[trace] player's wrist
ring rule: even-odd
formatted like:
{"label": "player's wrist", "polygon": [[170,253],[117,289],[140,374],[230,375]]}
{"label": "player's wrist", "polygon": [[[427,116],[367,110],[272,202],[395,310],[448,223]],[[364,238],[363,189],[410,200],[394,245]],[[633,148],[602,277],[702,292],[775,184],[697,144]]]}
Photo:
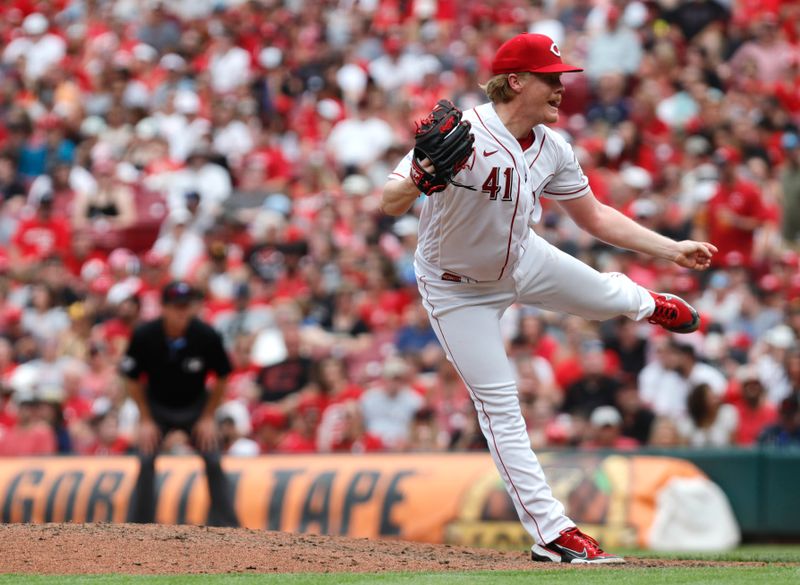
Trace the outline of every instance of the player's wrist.
{"label": "player's wrist", "polygon": [[648,251],[649,255],[653,257],[658,258],[672,262],[677,262],[682,255],[681,243],[676,241],[667,239],[667,241],[656,244],[655,249]]}

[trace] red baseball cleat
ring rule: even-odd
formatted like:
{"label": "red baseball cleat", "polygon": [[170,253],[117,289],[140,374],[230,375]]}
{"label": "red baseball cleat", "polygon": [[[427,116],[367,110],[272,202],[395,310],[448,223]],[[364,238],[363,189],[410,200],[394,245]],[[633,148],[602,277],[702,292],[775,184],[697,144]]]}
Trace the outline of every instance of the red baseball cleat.
{"label": "red baseball cleat", "polygon": [[684,300],[674,295],[665,293],[656,293],[649,291],[655,302],[655,309],[652,315],[648,318],[648,322],[662,327],[670,331],[677,333],[690,333],[697,330],[700,324],[700,317],[696,310]]}
{"label": "red baseball cleat", "polygon": [[596,540],[580,531],[576,526],[561,531],[559,538],[544,546],[536,544],[532,547],[532,560],[536,561],[579,564],[615,564],[626,563],[623,558],[603,551]]}

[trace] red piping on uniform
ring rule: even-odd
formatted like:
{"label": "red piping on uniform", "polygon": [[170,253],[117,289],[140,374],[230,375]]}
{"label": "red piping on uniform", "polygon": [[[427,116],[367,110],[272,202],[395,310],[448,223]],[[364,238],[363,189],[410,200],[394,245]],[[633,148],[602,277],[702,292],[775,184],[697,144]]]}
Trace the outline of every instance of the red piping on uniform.
{"label": "red piping on uniform", "polygon": [[464,382],[469,392],[480,404],[487,421],[497,457],[523,509],[533,522],[542,543],[546,542],[535,518],[525,505],[513,480],[500,454],[493,430],[490,416],[489,416],[484,403],[472,389],[456,363],[452,352],[450,349],[440,322],[438,318],[434,316],[434,307],[431,301],[425,277],[420,277],[425,291],[426,299],[431,308],[430,316],[435,320],[442,340],[454,366]]}
{"label": "red piping on uniform", "polygon": [[[505,261],[497,281],[502,277],[510,256],[510,249],[513,233],[513,228],[516,217],[516,213],[518,208],[519,198],[519,185],[518,183],[517,197],[509,231],[509,236],[507,246],[507,251]],[[497,143],[501,147],[507,152],[512,159],[514,165],[514,169],[521,180],[521,176],[517,168],[516,159],[507,147],[501,142],[497,138],[485,124],[476,108],[473,110],[481,124],[487,132]]]}
{"label": "red piping on uniform", "polygon": [[538,153],[529,166],[529,168],[532,168],[535,163],[538,159],[543,150],[543,147],[547,137],[547,136],[546,132],[543,136]]}
{"label": "red piping on uniform", "polygon": [[[510,248],[512,239],[513,231],[513,226],[515,219],[519,201],[520,186],[521,180],[517,184],[517,196],[511,224],[509,231],[509,235],[507,247],[507,251],[505,261],[502,268],[497,280],[501,279],[508,264],[509,259],[510,255]],[[513,174],[512,179],[513,181]]]}

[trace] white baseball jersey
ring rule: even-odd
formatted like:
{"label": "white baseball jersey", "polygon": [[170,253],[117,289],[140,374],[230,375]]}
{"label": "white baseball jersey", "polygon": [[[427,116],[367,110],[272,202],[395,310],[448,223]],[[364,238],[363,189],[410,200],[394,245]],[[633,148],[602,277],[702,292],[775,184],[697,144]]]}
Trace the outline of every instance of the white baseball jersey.
{"label": "white baseball jersey", "polygon": [[[541,217],[540,197],[562,200],[580,197],[589,192],[589,184],[578,163],[571,146],[556,132],[543,125],[535,126],[533,144],[524,151],[498,117],[492,103],[487,103],[464,112],[463,118],[471,122],[475,139],[473,155],[466,166],[456,177],[456,182],[472,188],[468,189],[450,184],[445,190],[426,199],[420,219],[417,262],[429,272],[447,273],[473,281],[495,281],[511,274],[518,263],[529,237],[530,229]],[[408,153],[389,177],[401,179],[409,176],[413,150]]]}

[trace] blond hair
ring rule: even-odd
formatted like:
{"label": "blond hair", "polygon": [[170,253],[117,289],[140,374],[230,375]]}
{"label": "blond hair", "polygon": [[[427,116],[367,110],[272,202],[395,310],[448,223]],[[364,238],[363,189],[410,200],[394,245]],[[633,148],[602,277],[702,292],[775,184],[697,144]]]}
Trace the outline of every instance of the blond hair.
{"label": "blond hair", "polygon": [[[511,73],[497,74],[489,80],[486,84],[478,84],[484,91],[493,103],[508,103],[516,96],[516,92],[509,86],[508,79]],[[519,79],[524,80],[531,74],[527,72],[516,73]]]}

